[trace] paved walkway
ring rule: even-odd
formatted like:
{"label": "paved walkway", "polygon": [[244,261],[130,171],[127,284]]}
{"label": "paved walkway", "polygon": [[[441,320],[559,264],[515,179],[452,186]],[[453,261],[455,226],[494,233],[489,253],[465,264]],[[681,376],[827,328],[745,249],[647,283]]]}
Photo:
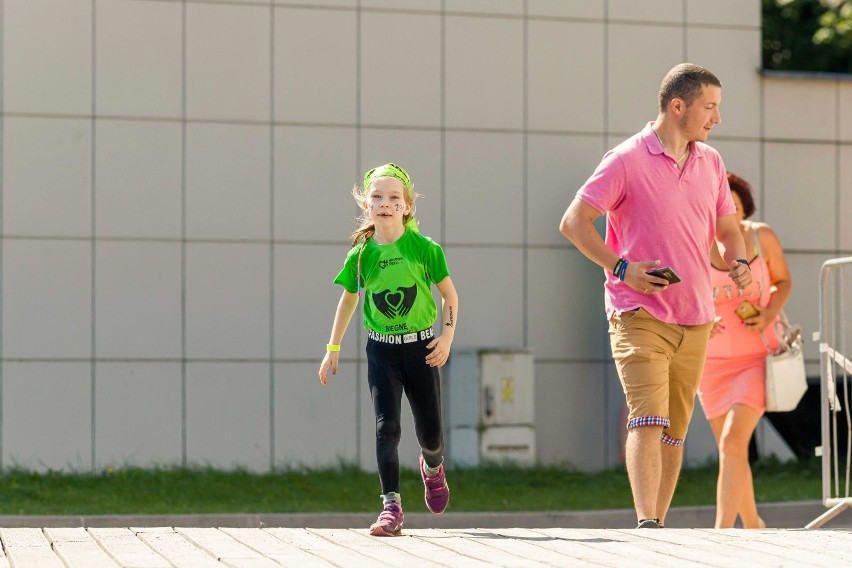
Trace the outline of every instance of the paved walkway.
{"label": "paved walkway", "polygon": [[743,530],[681,529],[645,530],[627,529],[519,528],[485,529],[409,529],[397,538],[371,538],[365,529],[253,528],[182,528],[160,527],[136,528],[0,528],[3,550],[0,567],[25,568],[201,568],[212,567],[257,568],[288,566],[301,567],[450,567],[455,568],[589,566],[720,567],[743,566],[831,567],[852,566],[852,529],[816,530],[790,529]]}
{"label": "paved walkway", "polygon": [[760,512],[772,529],[745,531],[685,527],[712,527],[714,507],[673,507],[664,530],[636,530],[633,510],[570,512],[466,513],[449,512],[437,517],[427,513],[408,512],[403,536],[396,538],[370,538],[365,527],[376,518],[373,514],[168,515],[156,516],[0,516],[0,568],[167,568],[202,568],[206,567],[259,568],[271,566],[318,567],[446,567],[645,566],[756,567],[771,566],[852,566],[852,511],[846,511],[819,530],[800,529],[826,510],[818,501],[761,504]]}

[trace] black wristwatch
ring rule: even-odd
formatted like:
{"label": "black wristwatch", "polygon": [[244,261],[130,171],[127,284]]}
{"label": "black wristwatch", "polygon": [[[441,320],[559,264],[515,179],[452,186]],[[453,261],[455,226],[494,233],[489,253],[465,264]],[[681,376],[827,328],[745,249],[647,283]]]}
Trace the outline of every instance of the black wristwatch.
{"label": "black wristwatch", "polygon": [[739,258],[741,259],[736,259],[736,262],[740,264],[744,264],[745,265],[750,269],[750,265],[749,261],[743,258]]}

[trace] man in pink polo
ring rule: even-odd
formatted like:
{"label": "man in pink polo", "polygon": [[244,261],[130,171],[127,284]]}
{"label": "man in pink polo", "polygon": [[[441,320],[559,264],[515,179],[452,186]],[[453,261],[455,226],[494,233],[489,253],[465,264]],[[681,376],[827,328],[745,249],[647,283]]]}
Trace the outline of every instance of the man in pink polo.
{"label": "man in pink polo", "polygon": [[[684,443],[704,362],[714,312],[708,251],[714,239],[722,243],[732,278],[740,288],[749,285],[751,276],[722,159],[715,150],[703,143],[714,126],[720,123],[721,83],[709,70],[687,62],[671,69],[663,80],[659,94],[659,115],[641,131],[606,153],[598,167],[576,195],[562,218],[560,230],[580,251],[606,271],[605,300],[613,356],[626,397],[628,408],[626,462],[640,528],[662,528],[669,508],[681,467]],[[670,267],[681,281],[648,274],[652,269]],[[605,213],[607,217],[605,241],[592,222]]]}

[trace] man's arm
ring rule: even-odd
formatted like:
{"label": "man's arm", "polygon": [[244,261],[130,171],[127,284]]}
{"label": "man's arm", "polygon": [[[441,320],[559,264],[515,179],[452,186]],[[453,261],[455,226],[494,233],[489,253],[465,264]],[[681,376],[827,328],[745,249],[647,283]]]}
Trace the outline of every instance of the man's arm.
{"label": "man's arm", "polygon": [[606,270],[612,270],[619,257],[607,247],[594,225],[594,221],[602,215],[599,211],[576,196],[563,216],[560,225],[560,232],[567,238],[588,258]]}
{"label": "man's arm", "polygon": [[747,260],[745,245],[738,221],[734,215],[728,215],[717,218],[716,229],[716,238],[722,245],[724,249],[723,257],[730,269],[729,275],[739,288],[746,288],[751,282],[751,273],[749,265],[737,261],[741,259]]}
{"label": "man's arm", "polygon": [[[618,255],[607,246],[594,225],[594,221],[602,215],[599,211],[576,196],[563,216],[560,225],[560,232],[567,238],[588,258],[609,272],[612,271],[619,259]],[[665,279],[648,275],[646,271],[659,265],[658,261],[629,262],[623,281],[631,287],[644,293],[655,293],[665,289],[668,283]]]}

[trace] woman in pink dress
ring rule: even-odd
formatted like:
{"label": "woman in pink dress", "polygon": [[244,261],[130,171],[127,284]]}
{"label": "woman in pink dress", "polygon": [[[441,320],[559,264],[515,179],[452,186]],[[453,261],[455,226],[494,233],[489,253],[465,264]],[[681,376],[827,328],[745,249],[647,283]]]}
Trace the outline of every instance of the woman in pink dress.
{"label": "woman in pink dress", "polygon": [[[767,347],[761,335],[768,341],[770,350],[779,346],[773,327],[791,292],[791,280],[780,242],[774,231],[766,224],[746,220],[756,211],[750,185],[744,180],[729,172],[728,179],[747,250],[753,255],[750,264],[753,281],[749,287],[739,291],[728,275],[729,270],[715,245],[711,251],[713,291],[717,317],[709,341],[704,373],[698,391],[699,400],[716,439],[719,450],[719,473],[717,485],[717,509],[715,528],[733,528],[738,514],[744,528],[761,528],[766,525],[757,513],[751,469],[748,458],[748,446],[755,428],[765,409],[765,361]],[[744,319],[736,314],[746,300],[760,312]]]}

